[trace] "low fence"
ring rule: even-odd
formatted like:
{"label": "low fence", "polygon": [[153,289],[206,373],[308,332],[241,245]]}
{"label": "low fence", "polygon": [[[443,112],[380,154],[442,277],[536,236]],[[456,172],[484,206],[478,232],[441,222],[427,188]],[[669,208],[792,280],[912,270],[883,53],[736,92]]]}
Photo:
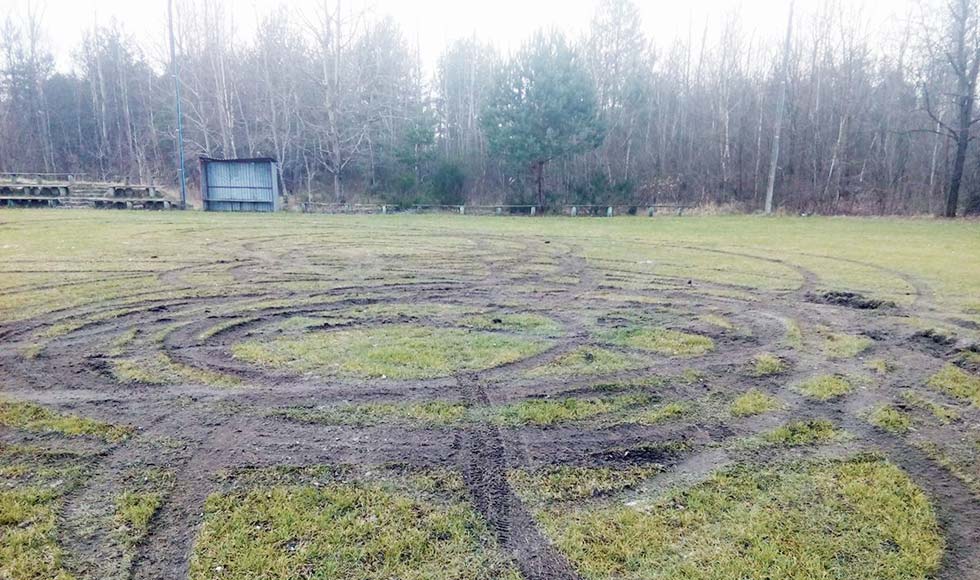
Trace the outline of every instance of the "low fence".
{"label": "low fence", "polygon": [[385,214],[408,213],[418,214],[435,213],[448,213],[466,215],[530,216],[543,215],[563,215],[575,217],[609,217],[627,215],[645,215],[649,217],[666,214],[681,216],[688,206],[677,204],[624,205],[565,205],[543,208],[532,205],[416,205],[401,206],[390,204],[346,204],[311,202],[303,202],[300,209],[305,213],[346,214]]}

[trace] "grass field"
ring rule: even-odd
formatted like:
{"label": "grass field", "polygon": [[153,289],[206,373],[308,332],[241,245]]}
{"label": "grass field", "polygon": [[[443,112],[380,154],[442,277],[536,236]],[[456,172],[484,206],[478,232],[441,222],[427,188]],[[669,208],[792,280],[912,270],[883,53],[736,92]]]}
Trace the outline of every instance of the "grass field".
{"label": "grass field", "polygon": [[439,216],[328,216],[5,210],[0,215],[0,574],[3,580],[82,579],[588,579],[980,579],[980,223],[927,220],[725,217],[575,219]]}

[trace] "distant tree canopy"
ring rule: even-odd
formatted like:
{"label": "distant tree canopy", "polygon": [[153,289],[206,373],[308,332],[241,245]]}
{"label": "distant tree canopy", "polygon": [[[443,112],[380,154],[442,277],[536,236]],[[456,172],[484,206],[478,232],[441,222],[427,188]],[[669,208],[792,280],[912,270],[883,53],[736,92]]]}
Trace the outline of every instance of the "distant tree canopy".
{"label": "distant tree canopy", "polygon": [[[447,45],[429,75],[415,48],[393,20],[351,7],[357,3],[333,0],[284,5],[263,15],[250,42],[236,34],[239,7],[228,0],[175,0],[176,39],[191,193],[196,192],[196,157],[272,156],[280,162],[285,189],[293,198],[314,201],[383,201],[387,203],[715,204],[749,212],[764,207],[777,118],[782,119],[774,187],[776,207],[790,212],[980,214],[980,152],[976,100],[980,53],[980,0],[921,0],[921,11],[905,21],[874,22],[860,0],[799,3],[789,51],[783,49],[783,29],[761,34],[737,9],[714,16],[704,30],[669,41],[649,37],[635,0],[596,0],[595,18],[580,38],[539,31],[510,59],[474,36]],[[176,184],[176,123],[169,58],[153,57],[162,27],[144,42],[116,23],[90,28],[74,51],[70,70],[56,68],[37,3],[21,2],[0,16],[0,172],[65,172],[170,185]],[[776,113],[785,85],[785,114]]]}
{"label": "distant tree canopy", "polygon": [[544,206],[543,177],[545,165],[554,159],[592,151],[601,144],[603,137],[596,104],[595,86],[579,56],[560,33],[554,32],[547,34],[539,32],[526,44],[513,61],[507,64],[496,79],[496,84],[483,111],[483,125],[491,152],[497,154],[517,167],[529,167],[534,171],[538,206]]}

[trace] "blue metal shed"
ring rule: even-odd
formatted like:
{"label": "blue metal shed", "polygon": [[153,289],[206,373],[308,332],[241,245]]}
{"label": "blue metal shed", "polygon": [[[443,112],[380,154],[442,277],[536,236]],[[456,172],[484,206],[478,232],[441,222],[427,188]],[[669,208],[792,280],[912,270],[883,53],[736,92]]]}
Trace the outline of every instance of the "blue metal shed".
{"label": "blue metal shed", "polygon": [[279,184],[277,162],[270,158],[234,159],[216,159],[201,157],[201,191],[205,211],[256,212],[273,212],[279,209]]}

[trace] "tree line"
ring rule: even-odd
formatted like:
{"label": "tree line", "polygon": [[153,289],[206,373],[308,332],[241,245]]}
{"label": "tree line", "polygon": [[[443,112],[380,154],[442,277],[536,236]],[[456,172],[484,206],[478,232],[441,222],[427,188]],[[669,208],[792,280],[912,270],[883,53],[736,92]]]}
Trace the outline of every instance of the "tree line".
{"label": "tree line", "polygon": [[[510,56],[475,36],[451,42],[428,74],[415,48],[392,19],[349,10],[332,0],[301,9],[286,5],[263,16],[251,41],[238,40],[230,2],[185,0],[176,2],[176,41],[189,181],[196,181],[196,157],[273,157],[279,161],[285,190],[296,201],[460,204],[468,203],[645,205],[659,203],[714,206],[735,211],[762,211],[771,182],[776,207],[793,213],[980,214],[980,149],[976,145],[976,88],[980,58],[980,0],[936,0],[882,34],[871,33],[857,3],[829,0],[769,35],[760,35],[736,10],[725,15],[718,29],[692,29],[687,38],[660,45],[647,35],[635,4],[628,0],[599,0],[590,26],[580,39],[552,30],[538,31]],[[0,172],[69,172],[97,179],[123,179],[173,186],[176,182],[176,119],[170,61],[148,57],[146,44],[116,23],[90,28],[74,52],[71,70],[58,70],[45,40],[43,12],[31,5],[0,23]]]}

